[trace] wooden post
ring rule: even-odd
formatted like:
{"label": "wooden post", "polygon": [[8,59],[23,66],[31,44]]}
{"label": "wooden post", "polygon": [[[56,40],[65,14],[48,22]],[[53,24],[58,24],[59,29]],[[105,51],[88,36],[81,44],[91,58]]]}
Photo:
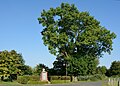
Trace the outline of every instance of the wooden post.
{"label": "wooden post", "polygon": [[118,79],[118,86],[120,86],[120,81]]}

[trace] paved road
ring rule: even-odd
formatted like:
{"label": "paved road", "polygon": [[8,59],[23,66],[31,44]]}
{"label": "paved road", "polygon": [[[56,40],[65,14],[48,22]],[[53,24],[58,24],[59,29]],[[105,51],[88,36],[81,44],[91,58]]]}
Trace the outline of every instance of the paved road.
{"label": "paved road", "polygon": [[62,84],[57,85],[59,84],[56,85],[55,84],[53,85],[45,85],[48,86],[102,86],[102,82],[98,81],[100,82],[83,82],[71,84],[66,84],[60,85]]}

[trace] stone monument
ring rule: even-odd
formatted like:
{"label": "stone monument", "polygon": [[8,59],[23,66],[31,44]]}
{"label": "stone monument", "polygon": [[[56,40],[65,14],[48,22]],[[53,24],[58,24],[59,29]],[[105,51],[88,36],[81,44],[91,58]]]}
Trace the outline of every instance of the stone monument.
{"label": "stone monument", "polygon": [[41,73],[40,76],[40,81],[48,81],[48,75],[44,68],[43,68]]}

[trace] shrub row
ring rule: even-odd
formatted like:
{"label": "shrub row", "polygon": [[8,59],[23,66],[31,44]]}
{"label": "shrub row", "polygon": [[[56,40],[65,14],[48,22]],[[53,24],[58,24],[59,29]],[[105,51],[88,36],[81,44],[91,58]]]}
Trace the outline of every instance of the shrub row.
{"label": "shrub row", "polygon": [[47,78],[50,80],[48,81],[57,80],[70,80],[72,78],[69,76],[51,76]]}
{"label": "shrub row", "polygon": [[40,76],[34,76],[36,75],[32,76],[29,76],[31,81],[40,81]]}
{"label": "shrub row", "polygon": [[28,76],[20,76],[17,78],[17,82],[21,84],[27,84],[30,79],[30,77]]}
{"label": "shrub row", "polygon": [[40,81],[40,77],[38,76],[19,76],[17,80],[18,83],[23,84],[47,84],[49,82],[45,81]]}
{"label": "shrub row", "polygon": [[105,75],[95,74],[97,75],[85,76],[78,76],[78,81],[94,81],[101,80],[105,78]]}
{"label": "shrub row", "polygon": [[52,84],[65,83],[66,83],[70,82],[71,78],[70,76],[52,76],[48,77],[48,78],[51,83]]}
{"label": "shrub row", "polygon": [[[40,81],[40,77],[38,76],[20,76],[17,78],[17,82],[21,84],[46,84],[49,82],[44,81]],[[53,83],[63,83],[70,82],[71,79],[70,76],[50,76],[49,79],[50,82]]]}
{"label": "shrub row", "polygon": [[52,79],[51,84],[57,84],[68,83],[71,81],[69,80],[53,80]]}
{"label": "shrub row", "polygon": [[48,84],[48,81],[28,81],[27,85],[28,84]]}

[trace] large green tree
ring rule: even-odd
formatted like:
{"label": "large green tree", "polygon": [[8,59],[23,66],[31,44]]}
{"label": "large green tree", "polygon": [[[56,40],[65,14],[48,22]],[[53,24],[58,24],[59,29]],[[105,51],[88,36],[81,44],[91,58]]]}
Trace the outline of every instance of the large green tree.
{"label": "large green tree", "polygon": [[[98,58],[102,56],[103,52],[108,53],[110,54],[112,49],[113,49],[112,46],[113,42],[112,41],[116,36],[116,35],[108,30],[104,27],[101,26],[99,21],[98,21],[92,16],[87,12],[80,12],[73,4],[71,5],[67,3],[62,3],[61,6],[55,8],[51,8],[48,10],[47,11],[43,10],[42,14],[41,12],[41,17],[38,18],[40,24],[42,24],[43,28],[42,32],[41,33],[43,37],[42,38],[45,45],[49,47],[48,48],[51,54],[53,54],[57,56],[62,55],[65,59],[70,60],[68,59],[73,59],[74,62],[75,60],[76,59],[81,58],[86,56],[90,56],[92,58]],[[77,62],[75,63],[79,63],[78,66],[81,63]]]}
{"label": "large green tree", "polygon": [[21,54],[18,54],[15,50],[11,50],[9,53],[6,49],[5,51],[0,52],[0,75],[4,76],[5,75],[16,74],[20,74],[21,73],[21,69],[19,69],[19,67],[24,65],[24,61]]}

